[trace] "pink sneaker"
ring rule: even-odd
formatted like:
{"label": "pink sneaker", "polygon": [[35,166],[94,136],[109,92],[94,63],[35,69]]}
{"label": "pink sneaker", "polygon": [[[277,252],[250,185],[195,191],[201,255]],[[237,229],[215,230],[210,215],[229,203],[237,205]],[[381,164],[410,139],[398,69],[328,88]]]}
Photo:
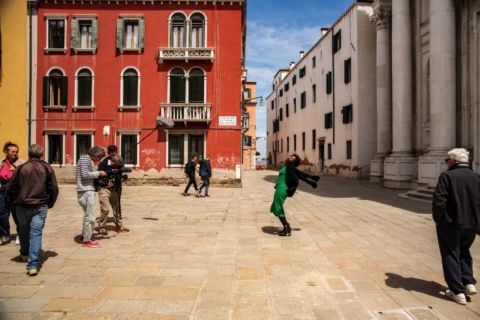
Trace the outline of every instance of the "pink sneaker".
{"label": "pink sneaker", "polygon": [[95,241],[96,242],[92,241],[86,241],[88,242],[83,242],[82,246],[84,247],[95,248],[99,248],[100,246],[100,244],[99,243]]}

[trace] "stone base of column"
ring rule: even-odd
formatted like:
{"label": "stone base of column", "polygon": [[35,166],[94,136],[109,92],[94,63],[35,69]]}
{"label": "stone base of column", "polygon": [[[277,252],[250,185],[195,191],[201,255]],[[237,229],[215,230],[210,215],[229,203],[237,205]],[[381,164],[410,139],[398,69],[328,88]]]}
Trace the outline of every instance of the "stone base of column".
{"label": "stone base of column", "polygon": [[394,189],[412,189],[416,187],[415,181],[417,177],[417,158],[412,155],[408,154],[395,154],[395,153],[385,159],[384,164],[384,187]]}
{"label": "stone base of column", "polygon": [[377,155],[374,159],[370,161],[370,181],[376,183],[380,183],[383,181],[384,173],[384,165],[385,155],[381,156]]}
{"label": "stone base of column", "polygon": [[444,171],[448,168],[445,162],[445,158],[447,158],[447,150],[441,151],[430,152],[420,157],[418,163],[418,183],[427,185],[432,186],[436,186],[440,173]]}

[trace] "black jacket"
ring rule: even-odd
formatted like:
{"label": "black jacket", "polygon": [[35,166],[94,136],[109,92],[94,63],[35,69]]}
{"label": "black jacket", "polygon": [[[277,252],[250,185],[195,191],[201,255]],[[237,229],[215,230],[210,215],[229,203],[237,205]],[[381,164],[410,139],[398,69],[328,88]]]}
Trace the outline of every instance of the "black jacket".
{"label": "black jacket", "polygon": [[201,178],[202,177],[209,177],[209,179],[212,175],[212,173],[210,161],[205,159],[205,160],[200,161],[200,166],[199,170]]}
{"label": "black jacket", "polygon": [[191,161],[187,162],[184,168],[184,171],[186,175],[190,178],[196,179],[195,178],[196,161],[190,160]]}
{"label": "black jacket", "polygon": [[432,205],[433,217],[436,224],[452,224],[459,225],[465,228],[480,228],[480,175],[469,168],[467,164],[456,164],[447,171],[442,173],[439,177],[435,191]]}
{"label": "black jacket", "polygon": [[313,176],[301,171],[296,167],[292,163],[285,168],[287,168],[286,173],[287,195],[291,198],[296,191],[299,184],[299,180],[303,181],[315,188],[317,187],[316,181],[319,181],[319,176]]}

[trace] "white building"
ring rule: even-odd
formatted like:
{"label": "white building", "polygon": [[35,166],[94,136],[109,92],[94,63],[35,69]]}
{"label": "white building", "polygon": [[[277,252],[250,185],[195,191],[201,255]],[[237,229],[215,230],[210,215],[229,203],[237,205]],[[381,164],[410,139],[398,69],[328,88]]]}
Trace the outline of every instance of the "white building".
{"label": "white building", "polygon": [[305,167],[318,172],[354,177],[364,177],[370,174],[370,162],[374,157],[376,150],[376,101],[375,86],[376,82],[375,63],[375,25],[369,21],[373,11],[370,3],[357,1],[328,29],[322,29],[322,35],[318,42],[306,53],[302,53],[299,61],[291,64],[289,69],[282,69],[274,76],[272,93],[267,97],[267,154],[270,165],[280,166],[289,153],[298,153],[304,160]]}

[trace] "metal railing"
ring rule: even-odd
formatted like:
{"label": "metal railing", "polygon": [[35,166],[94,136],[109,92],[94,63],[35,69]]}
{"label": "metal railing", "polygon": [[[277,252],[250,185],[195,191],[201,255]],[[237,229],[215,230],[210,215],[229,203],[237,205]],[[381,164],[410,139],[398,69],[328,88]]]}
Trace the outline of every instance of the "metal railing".
{"label": "metal railing", "polygon": [[189,60],[209,60],[213,63],[215,55],[215,48],[191,48],[183,47],[181,48],[159,48],[159,54],[158,58],[160,63],[162,63],[166,60],[174,60],[172,61],[179,60],[184,60],[186,63]]}

